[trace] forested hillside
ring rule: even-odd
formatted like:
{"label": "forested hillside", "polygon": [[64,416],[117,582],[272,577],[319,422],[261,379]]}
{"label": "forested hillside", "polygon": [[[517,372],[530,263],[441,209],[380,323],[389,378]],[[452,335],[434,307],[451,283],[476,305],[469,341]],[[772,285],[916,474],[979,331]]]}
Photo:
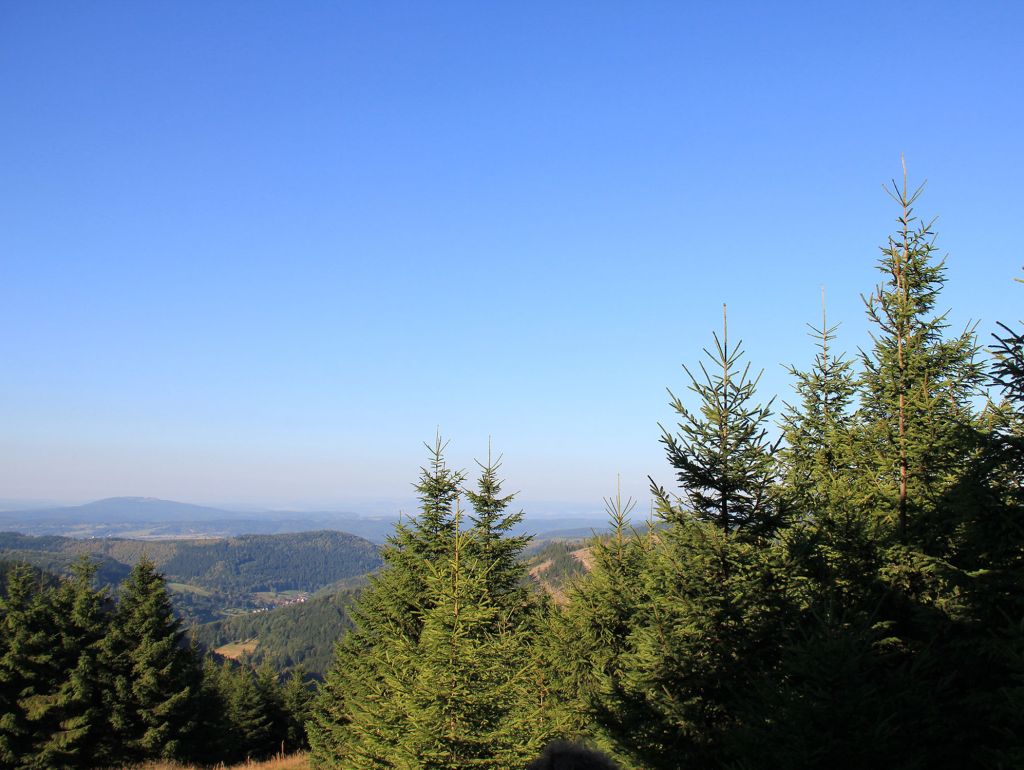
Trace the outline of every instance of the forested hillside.
{"label": "forested hillside", "polygon": [[[198,626],[193,631],[196,639],[205,649],[216,652],[226,645],[232,646],[226,652],[252,664],[268,664],[281,673],[301,664],[310,675],[322,679],[330,662],[334,646],[341,634],[351,628],[350,609],[361,587],[362,580],[346,580],[325,588],[305,602],[254,613],[238,614]],[[589,555],[588,540],[555,540],[543,541],[522,558],[528,582],[545,591],[558,602],[564,602],[569,584],[586,573]]]}
{"label": "forested hillside", "polygon": [[224,645],[249,642],[255,643],[254,649],[242,658],[245,662],[257,665],[266,663],[276,671],[285,672],[300,664],[311,675],[322,678],[330,662],[334,644],[352,625],[349,613],[355,594],[352,589],[335,591],[314,597],[303,603],[286,606],[263,612],[240,614],[196,627],[193,632],[197,642],[210,651],[216,651]]}
{"label": "forested hillside", "polygon": [[[250,611],[295,598],[297,594],[309,594],[342,580],[359,576],[376,569],[381,564],[377,546],[362,538],[342,532],[321,531],[278,535],[253,535],[213,540],[176,540],[148,541],[113,538],[83,540],[52,536],[34,537],[11,533],[0,533],[0,560],[24,561],[56,574],[67,574],[77,557],[88,556],[98,565],[98,581],[115,588],[125,578],[131,567],[145,556],[154,562],[170,583],[176,607],[189,620],[210,621],[230,610]],[[276,592],[292,592],[291,596],[279,597]]]}

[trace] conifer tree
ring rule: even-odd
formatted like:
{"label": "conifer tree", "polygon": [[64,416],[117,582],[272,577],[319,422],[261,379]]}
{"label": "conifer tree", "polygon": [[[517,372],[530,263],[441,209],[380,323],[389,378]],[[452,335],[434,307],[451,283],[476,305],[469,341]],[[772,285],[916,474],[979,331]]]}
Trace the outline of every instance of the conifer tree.
{"label": "conifer tree", "polygon": [[305,730],[305,723],[309,720],[313,693],[306,679],[306,670],[299,666],[291,670],[281,689],[281,703],[285,717],[285,729],[282,738],[287,753],[308,749],[308,741]]}
{"label": "conifer tree", "polygon": [[200,669],[184,639],[180,621],[174,616],[163,578],[149,558],[143,558],[133,569],[124,584],[109,632],[103,642],[102,658],[109,680],[105,687],[106,707],[108,717],[111,759],[127,762],[136,762],[148,759],[173,759],[188,756],[188,739],[194,728],[195,705],[200,685]]}
{"label": "conifer tree", "polygon": [[521,604],[523,591],[522,586],[525,569],[520,559],[521,553],[531,539],[526,535],[512,535],[511,531],[522,521],[523,512],[505,513],[515,494],[501,496],[502,482],[497,475],[501,465],[501,457],[492,458],[489,440],[487,464],[479,463],[481,473],[477,485],[477,491],[467,490],[466,495],[475,511],[471,518],[474,537],[467,542],[467,547],[474,551],[474,556],[488,566],[487,581],[489,594],[494,601],[507,600],[514,593],[519,595]]}
{"label": "conifer tree", "polygon": [[535,618],[531,602],[517,584],[524,572],[517,560],[523,541],[512,537],[507,545],[503,534],[519,517],[503,514],[511,498],[501,496],[496,463],[488,461],[474,499],[477,515],[471,528],[461,529],[459,498],[463,473],[449,470],[443,461],[444,444],[438,439],[430,449],[431,459],[417,486],[421,499],[421,515],[397,526],[383,553],[386,566],[361,595],[354,613],[355,627],[336,647],[335,659],[316,697],[308,727],[312,762],[317,766],[339,766],[353,769],[483,767],[499,769],[518,767],[551,736],[551,721],[541,714],[528,665],[536,659],[527,634]]}
{"label": "conifer tree", "polygon": [[479,533],[456,531],[448,560],[431,566],[428,588],[433,600],[417,644],[400,651],[404,667],[416,672],[406,695],[409,733],[394,761],[398,768],[448,770],[473,767],[507,770],[523,766],[540,749],[548,736],[536,736],[518,728],[524,715],[519,712],[527,662],[526,637],[515,616],[509,616],[491,592],[488,578],[491,565],[480,558],[481,549],[468,546]]}
{"label": "conifer tree", "polygon": [[[747,536],[767,535],[778,525],[778,511],[770,493],[774,479],[774,453],[777,446],[767,439],[767,424],[771,414],[771,401],[762,406],[754,401],[759,376],[750,377],[749,363],[740,368],[743,352],[740,345],[730,346],[723,304],[723,336],[714,335],[714,352],[704,349],[712,367],[700,364],[702,377],[698,378],[684,365],[690,380],[689,389],[699,397],[698,411],[690,411],[670,389],[671,405],[679,416],[678,433],[674,435],[662,427],[662,440],[688,504],[688,514],[713,523],[724,531],[738,531]],[[652,491],[670,516],[674,509],[662,490],[652,482]]]}
{"label": "conifer tree", "polygon": [[424,617],[434,607],[428,587],[430,568],[448,557],[457,530],[454,508],[465,475],[448,467],[444,458],[445,444],[438,435],[433,445],[427,445],[429,459],[416,486],[420,501],[420,515],[399,524],[381,552],[386,565],[364,589],[351,613],[355,626],[336,646],[334,660],[318,693],[307,728],[313,762],[318,766],[341,766],[362,770],[390,767],[407,731],[407,695],[414,672],[400,666],[394,652],[418,644]]}
{"label": "conifer tree", "polygon": [[872,507],[888,521],[900,544],[916,543],[929,550],[940,546],[957,522],[943,519],[936,508],[945,492],[962,477],[973,419],[971,399],[977,395],[982,379],[973,327],[947,338],[947,313],[937,313],[935,307],[945,280],[945,261],[937,257],[932,223],[920,220],[913,210],[925,186],[909,191],[905,166],[901,185],[894,180],[890,194],[899,207],[898,228],[883,248],[877,268],[886,278],[865,301],[868,317],[875,326],[871,351],[862,354],[861,401],[860,418],[865,427],[865,465],[871,468],[869,487],[875,490]]}
{"label": "conifer tree", "polygon": [[788,506],[801,515],[828,516],[832,507],[832,495],[840,493],[836,489],[848,476],[852,459],[850,455],[850,433],[853,423],[851,408],[856,390],[851,362],[835,349],[835,335],[838,325],[829,326],[826,314],[823,289],[821,327],[810,326],[810,333],[818,347],[812,367],[805,372],[791,365],[788,369],[795,380],[795,390],[800,402],[786,407],[782,419],[784,443],[780,452],[783,469],[783,486],[786,492]]}
{"label": "conifer tree", "polygon": [[264,670],[258,674],[246,665],[238,665],[225,661],[221,669],[221,687],[231,739],[226,761],[236,763],[267,758],[274,753],[279,744],[275,730],[275,709],[276,683],[272,672]]}
{"label": "conifer tree", "polygon": [[36,767],[34,747],[37,737],[30,715],[32,701],[46,696],[55,677],[53,669],[53,639],[51,635],[51,620],[44,591],[34,570],[26,564],[17,564],[8,572],[5,596],[0,601],[0,765],[18,769]]}
{"label": "conifer tree", "polygon": [[564,651],[560,654],[562,675],[573,698],[572,704],[584,717],[584,725],[594,732],[601,745],[621,759],[637,759],[649,742],[651,729],[657,730],[657,716],[643,696],[627,690],[623,681],[625,659],[632,649],[632,634],[649,599],[644,590],[644,576],[653,541],[641,539],[630,525],[630,516],[636,505],[632,499],[623,501],[620,488],[615,496],[604,499],[612,535],[607,538],[595,537],[590,546],[591,569],[583,579],[569,587],[569,603],[564,616],[565,632],[557,636]]}
{"label": "conifer tree", "polygon": [[49,768],[86,768],[99,766],[101,758],[96,756],[96,747],[102,743],[104,720],[99,656],[101,643],[108,629],[108,619],[105,607],[106,596],[92,587],[96,566],[84,558],[73,566],[71,577],[62,581],[58,588],[43,594],[48,600],[54,673],[46,692],[41,694],[30,704],[29,715],[37,741],[33,751],[35,766]]}

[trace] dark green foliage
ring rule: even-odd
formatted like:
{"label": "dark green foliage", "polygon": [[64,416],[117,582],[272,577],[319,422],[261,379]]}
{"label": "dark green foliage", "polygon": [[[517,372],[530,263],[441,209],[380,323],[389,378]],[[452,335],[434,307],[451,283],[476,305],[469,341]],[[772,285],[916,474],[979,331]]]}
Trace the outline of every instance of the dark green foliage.
{"label": "dark green foliage", "polygon": [[239,614],[194,628],[195,639],[207,650],[212,651],[225,644],[253,639],[258,640],[258,648],[245,659],[252,664],[269,663],[276,671],[286,671],[300,665],[316,678],[323,678],[331,659],[334,643],[353,626],[348,614],[357,594],[355,590],[342,590],[314,597],[305,602],[281,607],[264,612]]}
{"label": "dark green foliage", "polygon": [[[882,283],[865,302],[875,333],[859,374],[834,349],[834,330],[822,316],[816,359],[807,371],[792,367],[798,399],[782,416],[785,445],[774,456],[761,423],[768,408],[752,405],[754,379],[731,375],[738,355],[716,339],[716,373],[690,378],[700,406],[692,411],[673,396],[672,405],[683,418],[677,435],[662,438],[683,489],[678,502],[655,486],[663,526],[593,546],[594,571],[570,594],[562,659],[580,658],[562,674],[577,685],[590,734],[630,768],[1018,767],[1024,757],[1024,475],[1021,336],[1005,325],[996,337],[992,383],[1004,399],[977,409],[985,378],[972,328],[950,336],[944,314],[935,311],[945,276],[930,227],[912,213],[921,191],[909,192],[905,182],[894,186],[900,225],[881,252]],[[728,509],[741,486],[734,478],[756,481],[732,515]],[[731,467],[727,435],[749,440]],[[734,410],[745,421],[734,431],[727,417],[742,397],[748,405]]]}
{"label": "dark green foliage", "polygon": [[513,499],[514,495],[501,496],[502,483],[498,478],[497,473],[501,464],[501,457],[493,460],[489,446],[487,464],[480,463],[481,472],[476,491],[467,490],[466,495],[475,511],[471,516],[474,536],[466,543],[473,557],[481,560],[486,570],[486,586],[488,595],[496,600],[504,600],[512,594],[522,592],[523,567],[519,557],[530,540],[529,536],[522,535],[516,536],[509,534],[522,520],[523,512],[507,513],[506,510]]}
{"label": "dark green foliage", "polygon": [[314,691],[311,687],[304,668],[300,666],[290,672],[280,691],[280,702],[284,717],[283,734],[282,740],[287,753],[308,749],[309,745],[304,724],[310,719]]}
{"label": "dark green foliage", "polygon": [[14,567],[8,574],[6,597],[0,608],[4,629],[0,650],[0,758],[6,766],[29,768],[82,768],[95,766],[94,750],[103,732],[103,714],[99,688],[99,646],[107,628],[105,597],[92,588],[94,566],[83,561],[75,566],[73,577],[56,585],[27,566]]}
{"label": "dark green foliage", "polygon": [[542,657],[532,644],[530,631],[545,622],[544,611],[523,588],[524,568],[519,559],[524,541],[503,535],[519,516],[504,514],[511,497],[501,497],[496,464],[488,460],[473,500],[476,514],[471,527],[462,530],[458,508],[463,474],[445,466],[442,441],[436,440],[417,486],[422,510],[416,518],[399,524],[383,551],[386,566],[362,593],[353,612],[356,627],[338,643],[335,659],[319,691],[308,727],[314,765],[353,768],[519,768],[555,731],[544,672],[530,670]]}
{"label": "dark green foliage", "polygon": [[[737,530],[753,536],[770,534],[777,522],[778,512],[770,493],[774,476],[773,455],[776,447],[766,438],[771,402],[762,406],[754,401],[759,376],[750,378],[749,364],[739,367],[743,354],[740,345],[729,347],[727,329],[723,322],[723,336],[714,335],[714,352],[704,351],[711,365],[711,372],[702,362],[700,379],[684,366],[690,381],[689,389],[700,399],[696,411],[689,409],[670,390],[671,404],[680,417],[677,435],[662,428],[662,441],[688,504],[687,514],[712,522],[725,531]],[[663,514],[671,518],[678,508],[671,505],[665,492],[654,484],[653,492],[661,502]]]}
{"label": "dark green foliage", "polygon": [[37,738],[29,713],[32,700],[44,696],[55,677],[52,664],[49,612],[35,574],[27,565],[18,565],[8,571],[4,598],[0,606],[0,719],[0,763],[7,767],[21,768],[34,766],[34,744]]}
{"label": "dark green foliage", "polygon": [[173,556],[161,565],[161,570],[173,579],[224,592],[244,592],[297,590],[314,591],[336,581],[370,572],[380,566],[381,561],[375,545],[362,538],[342,532],[319,531],[280,535],[246,535],[222,540],[181,543]]}
{"label": "dark green foliage", "polygon": [[305,746],[302,724],[307,717],[310,694],[300,668],[283,687],[268,665],[254,672],[250,667],[215,666],[208,661],[201,671],[196,646],[185,644],[179,622],[173,617],[164,585],[153,564],[144,559],[135,567],[116,607],[106,594],[93,588],[95,565],[84,560],[75,565],[71,577],[58,580],[24,564],[5,568],[0,613],[0,759],[3,767],[39,770],[112,767],[168,757],[207,764],[267,757],[284,748],[293,751]]}
{"label": "dark green foliage", "polygon": [[135,762],[150,758],[178,759],[187,757],[189,749],[187,737],[194,728],[195,702],[199,689],[198,664],[191,649],[185,644],[180,622],[174,616],[163,579],[151,561],[143,559],[133,569],[122,590],[109,633],[103,641],[102,659],[109,685],[105,689],[105,706],[108,716],[111,757],[120,761]]}

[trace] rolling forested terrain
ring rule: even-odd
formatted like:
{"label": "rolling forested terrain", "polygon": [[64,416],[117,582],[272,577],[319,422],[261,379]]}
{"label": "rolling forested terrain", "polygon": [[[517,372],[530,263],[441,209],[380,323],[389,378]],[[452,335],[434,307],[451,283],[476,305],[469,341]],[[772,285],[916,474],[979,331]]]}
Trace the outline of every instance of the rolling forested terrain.
{"label": "rolling forested terrain", "polygon": [[202,622],[216,619],[229,610],[250,610],[269,606],[287,599],[277,596],[278,592],[311,593],[342,580],[359,576],[376,569],[380,563],[377,546],[362,538],[342,532],[320,531],[277,535],[250,535],[224,539],[146,541],[115,538],[81,539],[52,536],[35,537],[11,533],[0,533],[0,561],[23,561],[56,574],[68,574],[73,563],[81,556],[87,556],[96,563],[99,583],[116,587],[143,557],[150,559],[168,580],[179,612],[187,619]]}
{"label": "rolling forested terrain", "polygon": [[[342,634],[353,626],[349,613],[364,581],[356,579],[343,581],[323,589],[307,601],[254,613],[237,614],[195,627],[191,633],[205,649],[238,658],[251,665],[268,664],[277,671],[286,672],[299,664],[314,678],[323,678],[330,663],[334,645]],[[570,581],[587,573],[588,541],[551,539],[540,542],[522,557],[527,582],[541,588],[559,602],[564,602]]]}

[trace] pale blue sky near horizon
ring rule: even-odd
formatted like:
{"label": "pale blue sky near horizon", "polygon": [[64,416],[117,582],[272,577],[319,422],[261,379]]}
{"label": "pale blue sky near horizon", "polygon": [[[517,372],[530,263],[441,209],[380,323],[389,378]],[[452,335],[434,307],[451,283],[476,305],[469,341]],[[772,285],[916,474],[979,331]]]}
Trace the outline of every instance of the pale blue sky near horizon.
{"label": "pale blue sky near horizon", "polygon": [[765,368],[761,394],[789,397],[784,363],[806,364],[813,352],[803,325],[818,318],[820,286],[850,354],[869,339],[861,298],[879,279],[874,264],[897,212],[880,187],[898,173],[905,153],[912,183],[930,179],[918,209],[937,219],[938,244],[949,256],[945,306],[955,328],[975,319],[984,340],[1000,321],[1020,319],[1024,150],[1024,6],[1014,3],[672,3],[8,2],[0,10],[0,358],[0,497],[80,502],[119,494],[278,507],[348,507],[405,499],[436,429],[451,440],[450,462],[471,469],[492,436],[508,483],[524,500],[599,507],[621,472],[624,492],[646,500],[648,474],[669,485],[657,424],[674,421],[664,389],[686,390],[681,363],[696,364],[729,303],[730,336],[743,338],[753,369]]}

